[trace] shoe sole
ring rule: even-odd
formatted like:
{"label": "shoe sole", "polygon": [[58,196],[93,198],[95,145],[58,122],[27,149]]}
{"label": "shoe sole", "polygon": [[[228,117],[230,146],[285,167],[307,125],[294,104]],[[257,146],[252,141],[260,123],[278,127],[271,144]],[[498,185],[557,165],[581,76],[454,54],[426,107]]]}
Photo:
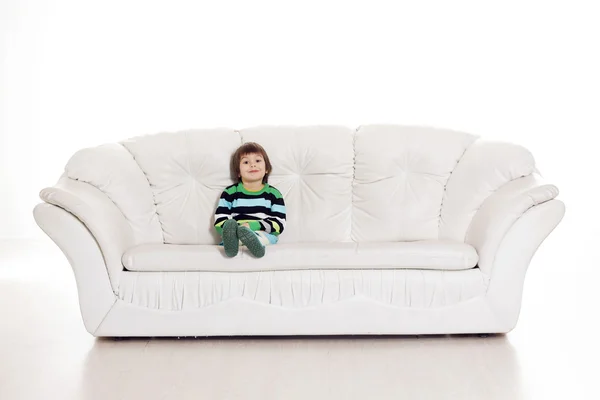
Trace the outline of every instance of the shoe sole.
{"label": "shoe sole", "polygon": [[246,227],[240,226],[237,230],[237,235],[239,239],[248,249],[255,257],[260,257],[264,256],[265,252],[265,248],[256,235],[253,231]]}
{"label": "shoe sole", "polygon": [[228,257],[233,257],[238,254],[239,246],[239,241],[237,235],[237,228],[238,226],[236,222],[232,222],[226,221],[223,226],[223,240],[224,248],[225,252]]}

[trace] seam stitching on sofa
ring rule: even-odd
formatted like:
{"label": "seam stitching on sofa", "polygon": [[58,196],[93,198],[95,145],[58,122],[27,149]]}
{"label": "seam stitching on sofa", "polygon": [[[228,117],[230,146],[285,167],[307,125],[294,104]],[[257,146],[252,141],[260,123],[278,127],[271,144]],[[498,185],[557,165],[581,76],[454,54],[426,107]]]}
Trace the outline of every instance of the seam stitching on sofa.
{"label": "seam stitching on sofa", "polygon": [[93,333],[94,336],[96,336],[96,334],[101,327],[107,317],[111,312],[120,298],[116,297],[113,303],[108,311],[102,319],[96,328]]}
{"label": "seam stitching on sofa", "polygon": [[[195,176],[192,175],[192,170],[191,166],[190,161],[192,157],[191,152],[190,154],[191,145],[189,137],[189,131],[183,131],[184,138],[186,150],[186,164],[188,171],[187,171],[194,182],[195,185]],[[196,236],[196,243],[200,243],[200,235],[199,228],[198,226],[195,230]],[[189,197],[189,192],[188,195]]]}
{"label": "seam stitching on sofa", "polygon": [[438,232],[437,239],[440,239],[441,228],[442,212],[444,204],[444,200],[447,190],[447,186],[451,179],[454,172],[464,157],[466,153],[473,145],[473,144],[479,140],[479,137],[475,137],[475,139],[467,146],[465,148],[462,154],[459,158],[444,185],[444,187],[438,217]]}
{"label": "seam stitching on sofa", "polygon": [[358,243],[356,239],[355,241],[354,234],[354,191],[355,187],[356,167],[356,142],[357,134],[362,125],[360,125],[353,131],[353,160],[352,167],[353,171],[351,185],[351,197],[350,220],[351,224],[350,229],[350,240],[356,244],[355,251],[359,250],[358,249]]}
{"label": "seam stitching on sofa", "polygon": [[[76,178],[72,178],[67,175],[66,178],[75,182],[79,182],[80,183],[89,185],[100,191],[102,193],[112,202],[119,211],[125,220],[128,221],[128,220],[123,211],[118,205],[111,197],[108,193],[104,191],[100,188],[91,182],[90,182]],[[74,215],[79,219],[75,214],[72,215]]]}
{"label": "seam stitching on sofa", "polygon": [[[96,236],[92,231],[86,222],[83,220],[72,211],[68,209],[62,207],[57,204],[53,204],[69,213],[79,220],[85,227],[89,232],[92,237],[100,250],[105,266],[105,268],[113,293],[118,296],[118,284],[116,290],[112,286],[112,280],[108,268],[106,256]],[[118,206],[110,197],[107,193],[103,191],[95,185],[90,182],[84,181],[85,180],[74,179],[67,176],[66,178],[95,188],[107,196],[107,197],[115,206],[119,211],[125,220],[128,221],[123,212]],[[122,258],[120,258],[119,263],[124,271],[125,268],[122,263]]]}
{"label": "seam stitching on sofa", "polygon": [[158,213],[156,199],[153,190],[151,189],[151,185],[148,177],[146,173],[137,161],[136,158],[132,152],[121,142],[118,143],[132,156],[132,158],[138,167],[142,172],[148,183],[149,188],[152,195],[152,199],[154,206],[154,211],[156,215],[160,225],[161,229],[161,233],[163,240],[163,245],[165,242],[165,240],[163,224]]}

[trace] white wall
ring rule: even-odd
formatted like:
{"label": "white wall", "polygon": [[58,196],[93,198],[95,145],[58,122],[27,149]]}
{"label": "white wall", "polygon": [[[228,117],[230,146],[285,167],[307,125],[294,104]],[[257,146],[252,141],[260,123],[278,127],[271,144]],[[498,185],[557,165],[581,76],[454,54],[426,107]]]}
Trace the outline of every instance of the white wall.
{"label": "white wall", "polygon": [[282,1],[212,1],[205,4],[195,1],[69,1],[1,0],[0,5],[0,189],[0,237],[41,237],[31,213],[40,189],[55,183],[68,159],[77,149],[158,131],[223,126],[238,128],[260,124],[300,124],[327,123],[353,126],[370,123],[424,124],[469,131],[490,139],[512,141],[531,149],[545,178],[559,186],[569,218],[597,218],[599,150],[593,146],[600,129],[599,16],[593,1],[524,1],[504,2],[460,1],[366,2],[354,6],[345,1],[304,1],[292,6]]}

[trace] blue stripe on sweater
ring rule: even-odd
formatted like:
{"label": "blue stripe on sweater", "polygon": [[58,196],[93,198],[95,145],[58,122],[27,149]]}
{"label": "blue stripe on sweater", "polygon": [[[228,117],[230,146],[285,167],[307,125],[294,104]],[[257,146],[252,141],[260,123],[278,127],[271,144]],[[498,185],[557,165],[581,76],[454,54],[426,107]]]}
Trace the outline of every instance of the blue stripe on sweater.
{"label": "blue stripe on sweater", "polygon": [[226,200],[221,198],[219,201],[218,206],[219,207],[225,207],[229,209],[233,208],[232,207],[232,203]]}
{"label": "blue stripe on sweater", "polygon": [[244,198],[242,199],[237,199],[233,201],[233,207],[265,207],[270,209],[271,207],[271,201],[263,198],[249,199]]}
{"label": "blue stripe on sweater", "polygon": [[284,206],[278,205],[274,205],[273,204],[272,209],[273,212],[277,212],[285,214],[286,212],[286,207]]}

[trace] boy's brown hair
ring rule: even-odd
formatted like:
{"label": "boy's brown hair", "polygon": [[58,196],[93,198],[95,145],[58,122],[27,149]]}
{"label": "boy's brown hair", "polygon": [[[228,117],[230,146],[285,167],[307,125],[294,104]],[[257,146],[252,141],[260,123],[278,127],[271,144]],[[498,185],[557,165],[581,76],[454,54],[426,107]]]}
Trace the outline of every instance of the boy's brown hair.
{"label": "boy's brown hair", "polygon": [[240,162],[243,156],[251,153],[255,153],[260,154],[263,158],[265,162],[265,174],[262,180],[263,184],[268,182],[268,178],[272,170],[272,167],[268,156],[266,152],[263,147],[259,144],[254,142],[247,142],[238,148],[234,153],[231,158],[231,162],[230,166],[231,174],[232,179],[237,183],[242,182],[240,175]]}

